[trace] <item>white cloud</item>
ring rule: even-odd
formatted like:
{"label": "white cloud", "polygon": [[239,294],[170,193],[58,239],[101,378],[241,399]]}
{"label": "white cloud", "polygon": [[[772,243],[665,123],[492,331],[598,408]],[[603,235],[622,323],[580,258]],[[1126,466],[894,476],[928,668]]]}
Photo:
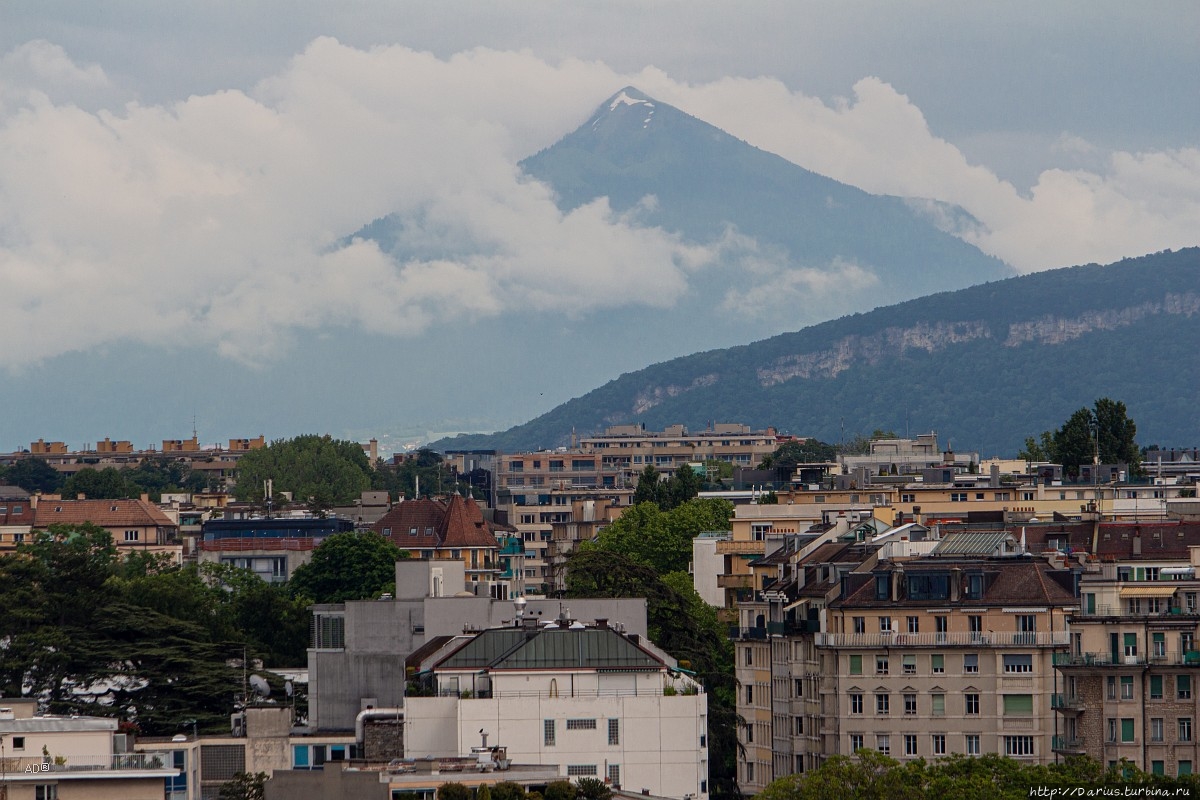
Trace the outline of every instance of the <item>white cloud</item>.
{"label": "white cloud", "polygon": [[[573,314],[634,303],[668,307],[687,289],[689,274],[711,262],[729,242],[701,249],[613,212],[602,199],[563,215],[544,186],[524,179],[515,164],[581,123],[600,101],[627,82],[798,164],[870,191],[931,198],[961,205],[984,226],[963,235],[1025,271],[1195,244],[1200,224],[1200,150],[1110,155],[1103,171],[1047,170],[1025,195],[931,132],[919,108],[883,80],[868,77],[855,84],[853,98],[826,104],[766,77],[686,84],[653,67],[622,75],[600,62],[548,62],[527,51],[469,50],[444,59],[398,46],[359,50],[326,38],[315,40],[281,72],[249,91],[222,91],[162,105],[100,101],[127,96],[97,65],[77,65],[55,44],[31,41],[0,58],[0,342],[0,365],[13,366],[115,341],[209,344],[230,357],[253,363],[279,354],[295,329],[351,326],[398,335],[416,334],[455,318],[535,310]],[[856,264],[784,270],[778,254],[753,252],[752,242],[742,255],[747,272],[763,276],[755,287],[726,297],[726,310],[801,301],[837,287],[867,286],[875,276]],[[390,214],[400,219],[415,259],[398,264],[371,242],[342,242],[365,222]],[[1078,151],[1084,145],[1065,133],[1062,146]]]}
{"label": "white cloud", "polygon": [[810,267],[790,268],[775,261],[775,268],[771,269],[768,262],[758,261],[754,270],[763,277],[753,286],[747,289],[731,289],[727,291],[722,304],[722,310],[746,318],[804,317],[813,306],[828,307],[831,303],[850,299],[855,291],[872,287],[879,282],[878,276],[870,269],[842,259],[836,259],[829,264],[820,268]]}

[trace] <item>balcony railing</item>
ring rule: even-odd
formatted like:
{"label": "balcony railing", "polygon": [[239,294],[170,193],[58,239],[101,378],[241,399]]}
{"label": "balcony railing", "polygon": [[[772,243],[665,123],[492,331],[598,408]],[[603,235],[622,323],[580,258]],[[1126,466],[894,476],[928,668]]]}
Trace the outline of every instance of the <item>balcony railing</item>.
{"label": "balcony railing", "polygon": [[729,629],[729,637],[733,639],[741,639],[764,640],[768,638],[767,629],[763,627],[740,628],[735,626]]}
{"label": "balcony railing", "polygon": [[1091,608],[1082,607],[1077,611],[1072,611],[1072,616],[1079,617],[1131,617],[1142,618],[1147,617],[1154,618],[1191,617],[1200,616],[1200,609],[1190,609],[1179,607],[1172,607],[1155,610],[1131,610],[1126,606],[1112,606],[1104,605]]}
{"label": "balcony railing", "polygon": [[[1054,653],[1053,658],[1053,664],[1057,667],[1108,667],[1143,666],[1148,662],[1144,655],[1114,655],[1110,653]],[[1196,663],[1200,666],[1200,659]]]}
{"label": "balcony railing", "polygon": [[1066,752],[1083,752],[1085,749],[1081,740],[1076,737],[1069,737],[1061,735],[1053,735],[1051,748],[1053,751]]}
{"label": "balcony railing", "polygon": [[1082,709],[1084,705],[1082,700],[1077,696],[1059,693],[1051,694],[1051,705],[1052,709],[1067,710],[1077,710]]}
{"label": "balcony railing", "polygon": [[171,755],[164,752],[140,752],[108,755],[74,755],[57,759],[40,756],[11,758],[5,758],[6,773],[10,779],[25,778],[42,774],[54,774],[88,772],[141,772],[161,770],[166,774],[176,774]]}
{"label": "balcony railing", "polygon": [[754,575],[738,575],[717,575],[717,582],[718,588],[729,589],[746,589],[753,588]]}
{"label": "balcony railing", "polygon": [[836,647],[888,648],[893,647],[937,647],[954,646],[977,647],[1061,647],[1069,644],[1069,634],[1065,631],[1026,633],[1022,632],[946,633],[816,633],[817,646]]}

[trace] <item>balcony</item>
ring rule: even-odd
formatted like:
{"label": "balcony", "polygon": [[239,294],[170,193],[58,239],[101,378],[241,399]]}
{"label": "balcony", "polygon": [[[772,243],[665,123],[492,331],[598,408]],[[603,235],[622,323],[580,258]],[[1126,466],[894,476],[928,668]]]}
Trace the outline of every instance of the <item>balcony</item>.
{"label": "balcony", "polygon": [[717,582],[718,587],[724,589],[752,589],[754,576],[748,574],[746,575],[717,575]]}
{"label": "balcony", "polygon": [[1061,647],[1069,645],[1069,634],[1065,631],[1030,633],[1017,632],[999,633],[994,632],[978,633],[919,633],[915,634],[895,633],[817,633],[816,641],[817,646],[853,648],[930,647]]}
{"label": "balcony", "polygon": [[[1118,655],[1114,657],[1111,653],[1054,653],[1053,658],[1054,667],[1081,667],[1085,668],[1096,667],[1138,667],[1145,666],[1147,662],[1146,657],[1141,655]],[[1195,664],[1200,665],[1200,658]]]}
{"label": "balcony", "polygon": [[1051,695],[1051,708],[1060,711],[1081,711],[1084,706],[1083,702],[1078,696],[1056,693]]}
{"label": "balcony", "polygon": [[767,628],[763,627],[742,628],[736,627],[729,628],[729,637],[732,639],[766,640],[768,637]]}
{"label": "balcony", "polygon": [[1052,738],[1051,749],[1056,752],[1077,754],[1086,752],[1082,741],[1076,737],[1069,737],[1061,735],[1054,735]]}
{"label": "balcony", "polygon": [[735,555],[763,555],[765,550],[765,542],[759,541],[729,540],[716,542],[716,553],[724,555],[726,554]]}
{"label": "balcony", "polygon": [[176,775],[180,772],[173,767],[171,753],[138,752],[107,755],[73,755],[61,759],[64,763],[56,763],[42,756],[6,759],[7,780],[44,782],[48,779],[58,780],[76,778],[120,778]]}

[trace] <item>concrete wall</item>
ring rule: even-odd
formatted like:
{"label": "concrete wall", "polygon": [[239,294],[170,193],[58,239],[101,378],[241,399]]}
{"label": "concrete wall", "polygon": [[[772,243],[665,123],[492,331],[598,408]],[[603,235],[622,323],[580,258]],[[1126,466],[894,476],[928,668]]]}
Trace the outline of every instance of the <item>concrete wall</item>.
{"label": "concrete wall", "polygon": [[264,786],[264,800],[388,800],[390,793],[388,784],[380,782],[380,773],[336,768],[336,765],[327,765],[323,770],[277,771]]}

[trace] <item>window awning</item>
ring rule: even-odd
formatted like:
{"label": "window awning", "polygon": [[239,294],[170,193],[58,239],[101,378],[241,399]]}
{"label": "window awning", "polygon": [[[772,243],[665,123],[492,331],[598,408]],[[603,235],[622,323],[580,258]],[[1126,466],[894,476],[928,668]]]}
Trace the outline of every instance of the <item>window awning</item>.
{"label": "window awning", "polygon": [[1126,586],[1120,588],[1120,597],[1165,597],[1173,595],[1178,590],[1179,586]]}

